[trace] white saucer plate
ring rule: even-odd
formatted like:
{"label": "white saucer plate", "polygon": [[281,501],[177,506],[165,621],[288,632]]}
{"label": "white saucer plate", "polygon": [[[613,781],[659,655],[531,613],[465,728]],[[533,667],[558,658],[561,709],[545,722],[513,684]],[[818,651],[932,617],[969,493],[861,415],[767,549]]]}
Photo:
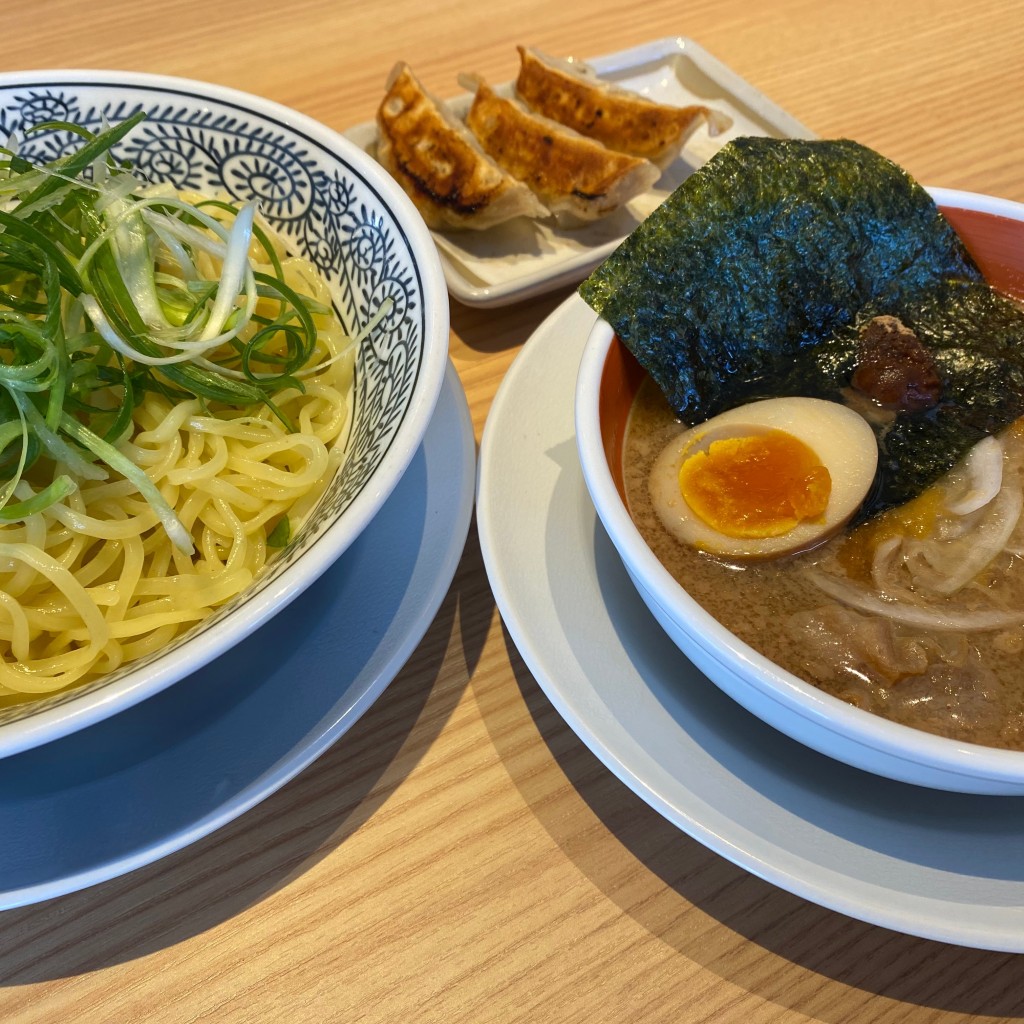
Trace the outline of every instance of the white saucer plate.
{"label": "white saucer plate", "polygon": [[[450,294],[465,305],[494,308],[527,299],[582,280],[695,169],[712,157],[728,140],[744,135],[811,138],[814,134],[692,40],[674,36],[585,61],[605,80],[659,102],[680,106],[703,104],[726,114],[733,120],[730,129],[712,138],[703,127],[696,132],[653,189],[610,216],[578,229],[561,229],[521,218],[485,231],[432,231]],[[363,150],[372,151],[376,140],[376,124],[367,121],[343,133]],[[470,98],[466,93],[447,102],[448,109],[461,118],[469,110]],[[513,94],[512,82],[493,86],[502,95]]]}
{"label": "white saucer plate", "polygon": [[850,916],[910,934],[973,947],[1024,952],[1024,798],[948,794],[881,779],[810,750],[769,727],[723,694],[680,653],[644,606],[595,514],[579,468],[573,424],[573,396],[579,359],[596,315],[575,295],[555,311],[529,341],[504,380],[485,425],[478,470],[477,521],[486,569],[506,628],[541,687],[570,726],[611,771],[668,820],[728,860],[797,895]]}
{"label": "white saucer plate", "polygon": [[389,499],[358,539],[321,578],[263,628],[197,672],[138,705],[72,735],[0,761],[0,910],[82,889],[157,860],[205,836],[272,794],[342,736],[367,710],[405,664],[432,621],[454,577],[468,531],[472,511],[475,456],[473,428],[463,389],[450,362],[439,400],[422,445]]}

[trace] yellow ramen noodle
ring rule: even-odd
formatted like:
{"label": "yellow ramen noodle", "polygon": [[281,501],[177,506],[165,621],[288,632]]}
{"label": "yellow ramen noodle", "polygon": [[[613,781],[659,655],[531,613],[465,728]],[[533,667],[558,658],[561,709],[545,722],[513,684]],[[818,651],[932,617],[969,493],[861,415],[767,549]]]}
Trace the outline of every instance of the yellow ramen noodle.
{"label": "yellow ramen noodle", "polygon": [[[0,706],[28,700],[96,677],[157,650],[250,585],[268,561],[268,535],[285,516],[294,525],[310,510],[341,462],[338,442],[349,421],[356,344],[333,315],[316,311],[317,345],[303,379],[304,393],[294,387],[274,395],[274,405],[297,430],[290,432],[268,406],[222,410],[194,398],[175,403],[159,393],[146,393],[134,410],[132,429],[117,447],[154,482],[196,544],[192,556],[174,545],[149,504],[130,481],[111,471],[106,480],[77,480],[78,488],[62,501],[21,521],[0,524]],[[316,302],[318,309],[332,309],[328,289],[313,265],[295,257],[282,259],[285,284]],[[37,471],[56,474],[61,467],[46,459],[21,479],[13,497],[23,501],[51,482]],[[267,254],[253,241],[254,270]],[[276,300],[259,299],[271,318]],[[112,392],[105,401],[115,405],[121,398]]]}

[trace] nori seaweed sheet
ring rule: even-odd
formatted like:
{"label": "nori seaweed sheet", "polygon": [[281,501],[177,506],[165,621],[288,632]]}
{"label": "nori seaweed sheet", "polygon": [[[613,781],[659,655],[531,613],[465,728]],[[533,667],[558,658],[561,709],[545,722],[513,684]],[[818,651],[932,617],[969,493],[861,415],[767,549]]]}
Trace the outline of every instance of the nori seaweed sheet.
{"label": "nori seaweed sheet", "polygon": [[[906,298],[887,310],[911,328],[932,354],[942,385],[942,398],[935,408],[919,413],[900,413],[891,424],[876,430],[879,447],[879,471],[860,518],[910,500],[941,476],[978,440],[997,432],[1024,414],[1024,312],[1021,307],[992,290],[984,281],[946,281],[936,289]],[[883,311],[869,308],[863,311],[852,326],[823,342],[813,353],[813,366],[795,368],[788,393],[801,393],[811,387],[822,397],[842,399],[837,386],[847,382],[856,364],[857,336],[860,324]]]}
{"label": "nori seaweed sheet", "polygon": [[861,516],[907,501],[948,470],[970,446],[1024,414],[1024,310],[993,291],[926,191],[898,166],[868,148],[848,140],[817,141],[740,138],[726,146],[702,168],[693,174],[579,287],[580,295],[610,324],[656,382],[684,423],[694,423],[758,398],[788,394],[838,398],[855,366],[858,326],[873,315],[897,315],[932,350],[943,386],[941,405],[924,413],[900,413],[893,424],[878,429],[880,471]]}

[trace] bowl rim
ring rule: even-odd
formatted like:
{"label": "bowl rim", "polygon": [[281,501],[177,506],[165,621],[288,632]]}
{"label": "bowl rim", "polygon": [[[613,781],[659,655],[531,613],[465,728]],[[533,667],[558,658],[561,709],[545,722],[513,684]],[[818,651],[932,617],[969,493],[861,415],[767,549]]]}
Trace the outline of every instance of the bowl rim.
{"label": "bowl rim", "polygon": [[69,68],[0,72],[0,90],[51,85],[55,87],[130,88],[176,94],[184,99],[210,100],[268,120],[328,152],[353,171],[390,212],[407,247],[420,285],[423,304],[423,344],[414,399],[378,467],[341,515],[323,531],[314,543],[270,584],[245,599],[222,620],[149,663],[109,684],[75,696],[71,688],[60,704],[0,725],[0,757],[8,757],[85,728],[156,694],[206,664],[256,630],[311,585],[360,535],[392,492],[419,448],[440,396],[448,364],[450,313],[446,286],[438,251],[414,204],[389,174],[370,156],[336,130],[293,108],[239,89],[184,77],[133,71]]}
{"label": "bowl rim", "polygon": [[[650,597],[705,655],[736,675],[760,695],[837,737],[876,749],[889,757],[968,778],[1007,782],[1024,782],[1024,752],[996,748],[935,735],[879,716],[849,704],[821,690],[779,666],[734,635],[699,604],[668,572],[644,541],[624,505],[607,464],[599,414],[599,395],[607,356],[616,337],[613,328],[599,317],[590,333],[580,363],[575,394],[575,423],[577,446],[585,482],[599,516],[628,569],[641,580]],[[985,213],[1024,223],[1024,203],[946,188],[927,188],[940,207]]]}

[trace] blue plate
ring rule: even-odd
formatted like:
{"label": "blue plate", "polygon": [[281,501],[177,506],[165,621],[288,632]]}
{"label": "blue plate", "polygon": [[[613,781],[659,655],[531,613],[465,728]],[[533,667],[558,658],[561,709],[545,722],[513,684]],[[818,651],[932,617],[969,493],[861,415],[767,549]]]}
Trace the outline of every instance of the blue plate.
{"label": "blue plate", "polygon": [[388,501],[346,553],[311,587],[259,631],[199,671],[145,701],[87,729],[0,761],[0,909],[23,905],[83,888],[152,862],[212,832],[274,792],[347,731],[391,682],[422,638],[448,590],[464,546],[472,511],[475,453],[472,423],[461,386],[450,363],[438,405],[421,447]]}

